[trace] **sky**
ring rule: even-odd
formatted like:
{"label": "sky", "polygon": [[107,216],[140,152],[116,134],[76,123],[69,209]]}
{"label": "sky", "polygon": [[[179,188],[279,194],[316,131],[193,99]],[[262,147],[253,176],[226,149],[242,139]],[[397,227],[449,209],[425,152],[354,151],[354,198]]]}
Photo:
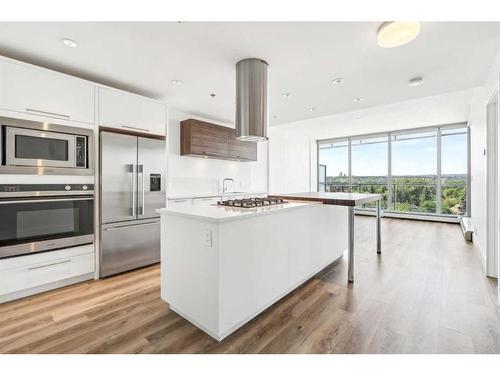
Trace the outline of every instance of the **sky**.
{"label": "sky", "polygon": [[[394,141],[392,143],[392,175],[423,175],[436,174],[437,166],[437,153],[436,138],[428,138]],[[353,176],[387,176],[387,143],[377,143],[373,144],[352,145],[352,170]],[[457,135],[441,136],[442,148],[442,174],[467,174],[467,137],[465,133]],[[327,176],[338,176],[340,172],[347,175],[348,169],[348,147],[337,148],[320,150],[320,164],[327,164]]]}

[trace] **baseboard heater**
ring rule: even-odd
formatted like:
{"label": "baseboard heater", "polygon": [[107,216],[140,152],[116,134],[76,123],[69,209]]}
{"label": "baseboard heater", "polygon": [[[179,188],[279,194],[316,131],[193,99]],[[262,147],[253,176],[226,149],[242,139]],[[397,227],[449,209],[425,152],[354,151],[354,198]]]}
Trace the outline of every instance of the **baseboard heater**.
{"label": "baseboard heater", "polygon": [[460,217],[460,223],[462,231],[463,234],[466,241],[472,241],[473,228],[472,225],[471,218],[466,217],[462,217],[461,219]]}

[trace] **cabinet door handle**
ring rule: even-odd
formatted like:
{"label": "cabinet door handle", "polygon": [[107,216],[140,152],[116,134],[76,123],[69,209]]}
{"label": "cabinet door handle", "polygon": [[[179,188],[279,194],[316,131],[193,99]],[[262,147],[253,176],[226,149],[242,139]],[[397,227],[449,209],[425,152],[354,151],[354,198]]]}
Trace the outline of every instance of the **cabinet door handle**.
{"label": "cabinet door handle", "polygon": [[28,108],[26,108],[26,111],[36,113],[53,116],[56,116],[65,118],[69,119],[71,117],[68,115],[62,114],[51,112],[50,112],[39,110]]}
{"label": "cabinet door handle", "polygon": [[71,259],[67,259],[62,261],[56,262],[49,264],[38,266],[28,268],[28,270],[34,270],[48,267],[61,264],[67,263],[71,262]]}
{"label": "cabinet door handle", "polygon": [[123,125],[120,127],[128,129],[137,130],[141,131],[150,132],[150,130],[148,129],[136,127],[130,126],[123,126]]}

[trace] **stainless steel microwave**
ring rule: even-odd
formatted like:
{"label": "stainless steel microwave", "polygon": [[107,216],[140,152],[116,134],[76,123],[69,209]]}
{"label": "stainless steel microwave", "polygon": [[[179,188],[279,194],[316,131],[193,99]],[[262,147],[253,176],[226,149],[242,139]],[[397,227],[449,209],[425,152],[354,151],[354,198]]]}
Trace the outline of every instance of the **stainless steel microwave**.
{"label": "stainless steel microwave", "polygon": [[89,129],[73,127],[23,120],[0,117],[1,135],[1,150],[2,162],[0,166],[0,173],[45,174],[93,174],[93,131]]}

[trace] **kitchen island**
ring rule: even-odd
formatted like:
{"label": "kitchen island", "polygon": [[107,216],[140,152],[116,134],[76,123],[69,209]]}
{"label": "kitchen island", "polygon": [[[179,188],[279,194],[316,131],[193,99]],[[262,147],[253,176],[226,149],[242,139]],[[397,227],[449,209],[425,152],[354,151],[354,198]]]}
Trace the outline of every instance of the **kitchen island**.
{"label": "kitchen island", "polygon": [[222,207],[211,205],[181,205],[159,210],[161,217],[161,297],[170,304],[170,308],[215,338],[221,340],[340,257],[348,247],[348,208],[341,206],[329,206],[308,202],[300,202],[253,208]]}
{"label": "kitchen island", "polygon": [[277,194],[269,196],[272,198],[279,198],[302,202],[313,202],[325,205],[343,206],[348,207],[348,229],[349,233],[348,254],[348,281],[352,283],[354,280],[354,225],[355,207],[367,203],[376,202],[376,227],[377,249],[377,254],[381,254],[381,226],[380,203],[382,198],[381,194],[346,193],[341,192],[302,192],[298,193]]}

